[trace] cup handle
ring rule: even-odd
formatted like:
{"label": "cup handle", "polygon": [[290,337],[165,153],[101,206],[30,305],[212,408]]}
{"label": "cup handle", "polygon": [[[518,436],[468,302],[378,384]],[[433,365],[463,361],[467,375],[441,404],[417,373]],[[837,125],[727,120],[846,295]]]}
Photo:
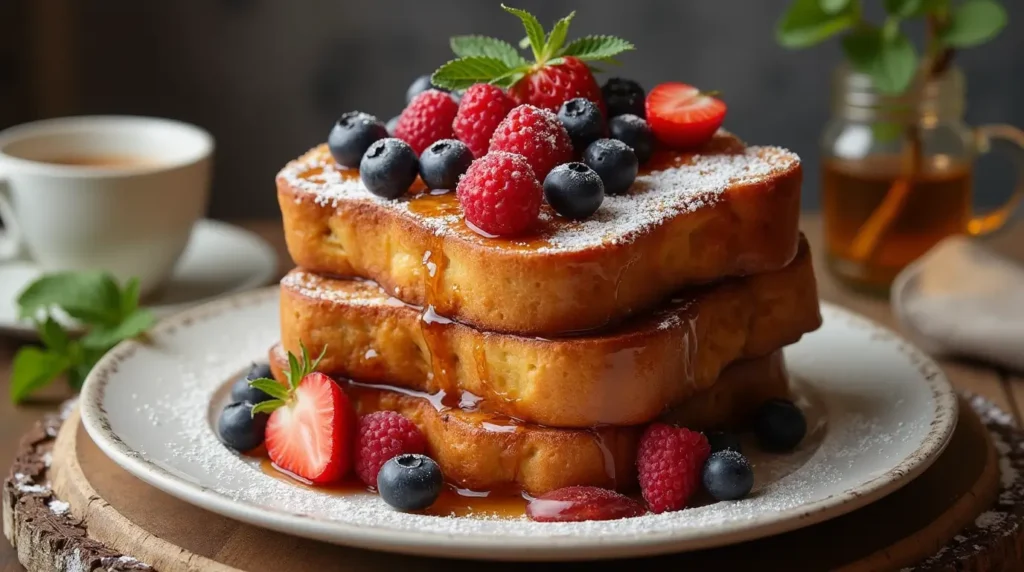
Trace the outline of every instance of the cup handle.
{"label": "cup handle", "polygon": [[4,225],[4,229],[0,234],[0,262],[18,258],[21,254],[21,233],[15,218],[9,183],[4,178],[0,176],[0,220]]}
{"label": "cup handle", "polygon": [[1009,151],[1015,162],[1017,175],[1015,186],[1011,195],[1003,205],[987,213],[975,214],[968,223],[968,234],[975,236],[983,236],[999,230],[1006,224],[1024,198],[1024,131],[1010,125],[1000,124],[979,126],[975,130],[975,145],[979,153],[984,154],[991,152],[994,142],[1004,142],[1010,144]]}

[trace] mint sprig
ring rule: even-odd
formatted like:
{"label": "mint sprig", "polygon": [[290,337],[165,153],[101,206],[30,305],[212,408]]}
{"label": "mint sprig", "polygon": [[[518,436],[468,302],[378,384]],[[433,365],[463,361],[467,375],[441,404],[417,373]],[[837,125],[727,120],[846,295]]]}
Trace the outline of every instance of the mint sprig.
{"label": "mint sprig", "polygon": [[[12,402],[18,403],[63,375],[73,389],[79,389],[88,373],[99,359],[119,342],[138,336],[150,328],[155,320],[149,311],[139,308],[139,282],[131,278],[122,289],[108,273],[88,271],[55,273],[42,276],[22,291],[17,300],[20,317],[34,321],[42,347],[26,346],[20,349],[14,358],[9,393]],[[53,315],[59,311],[74,319],[87,329],[80,337],[73,337]]]}
{"label": "mint sprig", "polygon": [[287,404],[293,399],[295,391],[303,378],[316,370],[326,353],[326,345],[322,350],[319,356],[311,360],[305,344],[300,341],[300,357],[288,352],[289,367],[286,374],[288,385],[283,385],[276,380],[268,378],[257,378],[249,382],[250,387],[263,391],[273,398],[257,404],[252,408],[252,414],[263,413],[270,413]]}
{"label": "mint sprig", "polygon": [[[520,19],[526,34],[518,48],[503,40],[477,35],[458,36],[451,38],[450,45],[457,58],[441,66],[432,76],[432,84],[452,90],[464,89],[476,83],[489,83],[505,88],[513,86],[527,75],[546,66],[562,65],[568,55],[586,62],[602,62],[615,63],[613,57],[635,48],[632,43],[617,37],[605,35],[595,35],[579,38],[566,45],[569,28],[575,12],[559,19],[547,34],[536,17],[527,11],[502,5],[504,10]],[[531,49],[534,61],[529,61],[520,54],[519,49]]]}

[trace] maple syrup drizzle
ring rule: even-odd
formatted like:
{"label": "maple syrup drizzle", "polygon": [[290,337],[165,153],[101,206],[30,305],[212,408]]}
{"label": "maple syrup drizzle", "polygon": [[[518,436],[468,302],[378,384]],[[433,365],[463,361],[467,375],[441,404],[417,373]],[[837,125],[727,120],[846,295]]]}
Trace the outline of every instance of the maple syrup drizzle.
{"label": "maple syrup drizzle", "polygon": [[593,428],[588,431],[593,435],[596,444],[600,450],[602,454],[606,476],[609,478],[611,484],[610,488],[613,490],[617,489],[618,482],[617,479],[617,473],[615,459],[602,434],[598,428]]}

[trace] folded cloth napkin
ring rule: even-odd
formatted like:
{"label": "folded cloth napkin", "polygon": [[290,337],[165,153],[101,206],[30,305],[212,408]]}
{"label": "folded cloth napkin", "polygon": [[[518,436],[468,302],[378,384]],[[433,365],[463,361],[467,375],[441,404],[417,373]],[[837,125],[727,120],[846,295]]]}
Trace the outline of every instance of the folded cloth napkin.
{"label": "folded cloth napkin", "polygon": [[892,285],[891,300],[894,313],[914,341],[932,353],[975,358],[1014,370],[1024,371],[1024,266],[992,251],[978,240],[959,236],[946,239],[901,272]]}

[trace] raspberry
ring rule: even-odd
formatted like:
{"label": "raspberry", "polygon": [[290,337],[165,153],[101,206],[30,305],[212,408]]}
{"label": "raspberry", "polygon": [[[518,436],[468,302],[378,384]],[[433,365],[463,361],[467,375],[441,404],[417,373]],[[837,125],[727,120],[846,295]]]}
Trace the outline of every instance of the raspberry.
{"label": "raspberry", "polygon": [[573,149],[570,137],[554,113],[531,105],[520,105],[512,110],[497,127],[490,141],[489,151],[504,151],[518,154],[526,158],[537,179],[542,181],[555,166],[572,161]]}
{"label": "raspberry", "polygon": [[458,105],[453,101],[448,93],[433,89],[429,89],[416,96],[400,115],[395,130],[395,137],[406,141],[418,155],[431,144],[439,140],[453,137],[452,123],[458,110]]}
{"label": "raspberry", "polygon": [[640,441],[637,460],[638,476],[643,496],[651,510],[656,513],[682,509],[700,485],[703,465],[710,454],[710,447],[705,436],[701,433],[660,423],[654,423],[647,428]]}
{"label": "raspberry", "polygon": [[604,115],[605,105],[602,92],[592,73],[585,63],[574,57],[564,57],[564,64],[543,67],[533,72],[518,82],[511,88],[509,93],[513,100],[520,104],[528,103],[538,107],[556,112],[564,102],[581,96],[595,103]]}
{"label": "raspberry", "polygon": [[456,137],[467,145],[475,158],[479,158],[487,153],[491,137],[497,127],[515,105],[504,91],[492,84],[474,84],[466,90],[462,98],[453,125],[453,130]]}
{"label": "raspberry", "polygon": [[640,516],[646,513],[646,509],[637,501],[614,491],[590,486],[571,486],[552,491],[531,500],[526,509],[527,515],[531,520],[542,522],[575,522],[593,520],[609,520]]}
{"label": "raspberry", "polygon": [[378,411],[359,418],[356,434],[356,453],[355,472],[362,482],[369,486],[376,486],[377,475],[383,465],[393,457],[406,453],[423,454],[426,449],[426,441],[423,435],[412,421],[396,412],[390,411]]}
{"label": "raspberry", "polygon": [[518,234],[528,229],[538,219],[542,196],[542,188],[527,160],[522,156],[512,153],[498,151],[490,153],[472,163],[457,185],[457,195],[467,221],[486,233],[505,236]]}

